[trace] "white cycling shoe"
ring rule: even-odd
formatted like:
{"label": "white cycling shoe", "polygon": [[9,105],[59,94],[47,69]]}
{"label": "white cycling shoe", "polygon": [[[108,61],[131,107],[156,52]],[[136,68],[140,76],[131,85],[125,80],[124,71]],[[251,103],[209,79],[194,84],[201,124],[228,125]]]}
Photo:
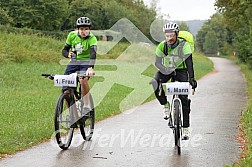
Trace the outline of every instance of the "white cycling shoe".
{"label": "white cycling shoe", "polygon": [[188,126],[187,128],[183,128],[183,135],[182,140],[189,140],[190,135],[190,131]]}

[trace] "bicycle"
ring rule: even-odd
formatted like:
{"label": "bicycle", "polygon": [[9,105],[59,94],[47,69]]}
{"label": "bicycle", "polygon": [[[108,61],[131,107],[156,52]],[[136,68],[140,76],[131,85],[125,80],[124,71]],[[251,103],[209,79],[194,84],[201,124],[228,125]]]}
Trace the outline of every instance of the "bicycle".
{"label": "bicycle", "polygon": [[[177,146],[177,152],[180,156],[181,152],[181,142],[183,134],[182,130],[183,124],[183,120],[182,103],[179,97],[179,95],[189,95],[189,90],[190,86],[189,82],[172,82],[170,83],[166,83],[160,84],[159,91],[160,89],[160,94],[161,96],[161,91],[163,88],[163,86],[165,86],[165,90],[166,96],[171,95],[173,96],[170,105],[171,103],[171,109],[170,116],[168,122],[168,127],[169,127],[173,130],[175,145],[176,148]],[[195,90],[193,88],[193,95]]]}
{"label": "bicycle", "polygon": [[79,83],[79,78],[86,77],[75,73],[74,74],[66,75],[42,74],[46,78],[50,78],[48,79],[54,80],[54,86],[67,86],[68,93],[63,92],[58,98],[55,110],[54,121],[55,136],[57,143],[61,149],[66,150],[68,149],[71,143],[73,136],[74,129],[79,127],[83,139],[87,141],[91,140],[94,130],[95,116],[94,105],[92,97],[89,92],[89,98],[91,110],[84,109],[84,103],[83,98],[81,95],[81,87]]}

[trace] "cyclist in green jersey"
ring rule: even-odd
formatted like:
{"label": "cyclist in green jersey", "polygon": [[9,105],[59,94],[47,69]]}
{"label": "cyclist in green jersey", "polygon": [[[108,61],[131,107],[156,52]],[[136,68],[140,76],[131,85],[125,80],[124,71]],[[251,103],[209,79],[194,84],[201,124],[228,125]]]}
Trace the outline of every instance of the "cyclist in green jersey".
{"label": "cyclist in green jersey", "polygon": [[[174,81],[185,82],[189,81],[193,89],[197,88],[197,83],[194,77],[194,72],[192,55],[192,51],[189,43],[182,39],[178,39],[179,27],[176,23],[170,22],[165,24],[163,28],[165,35],[166,40],[162,41],[156,48],[156,55],[155,66],[159,69],[152,81],[153,88],[155,92],[156,97],[160,103],[160,104],[164,106],[163,115],[164,119],[169,119],[170,113],[170,105],[166,98],[164,90],[161,91],[161,95],[160,96],[158,88],[161,83],[166,83],[171,79]],[[184,139],[189,138],[189,130],[190,122],[189,118],[190,110],[190,100],[187,95],[180,95],[179,98],[181,99],[183,112],[183,123]],[[175,62],[171,62],[171,56],[176,57],[174,56],[180,57],[180,61]],[[171,70],[171,64],[174,67]]]}
{"label": "cyclist in green jersey", "polygon": [[[73,31],[69,33],[64,47],[62,51],[62,55],[67,58],[71,58],[71,60],[66,69],[64,75],[68,75],[76,72],[81,74],[79,75],[93,76],[94,74],[94,66],[96,58],[97,42],[97,40],[95,36],[90,32],[91,30],[91,20],[87,17],[81,17],[77,19],[76,24],[77,30]],[[88,95],[90,88],[89,89],[88,78],[90,77],[84,77],[79,80],[82,89],[81,89],[84,102],[86,108],[90,109],[89,98],[89,93]],[[66,89],[63,85],[62,90],[63,92],[68,93]]]}

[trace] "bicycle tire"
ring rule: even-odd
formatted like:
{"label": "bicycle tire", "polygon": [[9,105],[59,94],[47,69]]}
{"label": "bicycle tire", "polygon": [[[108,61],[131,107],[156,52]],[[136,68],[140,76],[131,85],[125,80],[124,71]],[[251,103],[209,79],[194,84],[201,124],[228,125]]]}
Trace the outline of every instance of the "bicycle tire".
{"label": "bicycle tire", "polygon": [[66,150],[68,149],[71,143],[73,135],[74,129],[74,127],[72,127],[73,123],[73,114],[72,110],[73,98],[69,95],[63,93],[63,94],[60,95],[58,99],[55,111],[54,120],[55,135],[58,145],[61,149]]}
{"label": "bicycle tire", "polygon": [[82,118],[84,119],[83,124],[80,125],[80,131],[82,136],[84,140],[89,141],[91,140],[94,130],[95,118],[95,112],[93,100],[92,96],[90,93],[90,98],[89,96],[91,107],[91,111],[85,116]]}
{"label": "bicycle tire", "polygon": [[174,121],[175,125],[174,130],[175,146],[177,147],[178,154],[181,154],[181,129],[182,131],[181,126],[181,114],[180,109],[181,109],[179,100],[175,100],[174,103],[174,108],[175,110],[174,115],[175,113],[174,118],[175,120]]}

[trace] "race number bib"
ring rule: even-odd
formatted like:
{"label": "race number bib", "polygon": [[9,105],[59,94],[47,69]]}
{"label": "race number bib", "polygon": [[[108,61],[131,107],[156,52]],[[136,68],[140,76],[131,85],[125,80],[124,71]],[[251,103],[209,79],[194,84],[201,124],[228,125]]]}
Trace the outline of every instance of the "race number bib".
{"label": "race number bib", "polygon": [[66,75],[55,75],[54,78],[54,86],[64,86],[73,87],[77,87],[77,73],[72,73],[74,74]]}
{"label": "race number bib", "polygon": [[189,93],[190,85],[189,87],[189,82],[173,82],[171,83],[166,83],[164,84],[166,88],[166,95],[175,95],[173,94],[182,95],[188,95]]}

